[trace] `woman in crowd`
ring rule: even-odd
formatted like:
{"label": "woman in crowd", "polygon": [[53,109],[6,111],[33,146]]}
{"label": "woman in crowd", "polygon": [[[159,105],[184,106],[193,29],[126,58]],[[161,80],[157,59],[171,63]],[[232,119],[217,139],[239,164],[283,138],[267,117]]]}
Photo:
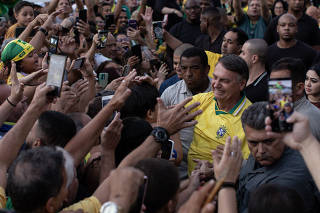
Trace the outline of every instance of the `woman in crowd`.
{"label": "woman in crowd", "polygon": [[316,64],[309,70],[308,71],[306,75],[305,86],[305,91],[310,102],[312,103],[319,108],[320,108],[320,64]]}
{"label": "woman in crowd", "polygon": [[279,16],[283,14],[287,11],[287,3],[285,1],[281,0],[276,0],[273,5],[272,8],[272,16],[275,17]]}

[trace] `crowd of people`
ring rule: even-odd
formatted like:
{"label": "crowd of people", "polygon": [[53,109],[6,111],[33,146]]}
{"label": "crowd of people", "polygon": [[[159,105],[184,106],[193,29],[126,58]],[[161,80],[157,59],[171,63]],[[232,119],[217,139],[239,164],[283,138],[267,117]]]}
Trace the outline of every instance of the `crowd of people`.
{"label": "crowd of people", "polygon": [[2,0],[0,4],[0,188],[0,212],[35,213],[75,212],[102,213],[194,213],[199,212],[238,213],[307,213],[320,212],[320,82],[320,1],[316,0],[32,0]]}

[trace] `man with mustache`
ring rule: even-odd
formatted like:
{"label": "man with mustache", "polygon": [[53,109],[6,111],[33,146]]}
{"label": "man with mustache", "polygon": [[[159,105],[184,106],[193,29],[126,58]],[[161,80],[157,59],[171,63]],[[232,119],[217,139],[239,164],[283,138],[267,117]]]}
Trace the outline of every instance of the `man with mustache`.
{"label": "man with mustache", "polygon": [[241,169],[239,177],[239,184],[237,190],[238,207],[239,213],[244,213],[248,212],[248,205],[251,193],[264,184],[275,184],[295,190],[300,196],[304,202],[304,212],[319,212],[319,204],[317,200],[317,189],[307,168],[300,154],[296,151],[288,147],[283,143],[282,138],[275,138],[268,135],[265,129],[265,118],[269,115],[266,107],[268,102],[256,102],[247,108],[243,113],[241,117],[242,126],[244,130],[248,144],[251,153],[246,163]]}

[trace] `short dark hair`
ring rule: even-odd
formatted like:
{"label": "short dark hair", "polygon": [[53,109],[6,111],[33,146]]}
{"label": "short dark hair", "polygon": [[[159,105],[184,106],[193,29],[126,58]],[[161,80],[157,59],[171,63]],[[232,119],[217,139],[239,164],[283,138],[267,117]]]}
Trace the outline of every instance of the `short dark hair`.
{"label": "short dark hair", "polygon": [[8,173],[8,177],[7,190],[12,202],[14,209],[18,212],[32,212],[45,206],[49,198],[57,196],[63,184],[64,178],[63,174],[65,172],[63,152],[57,150],[53,147],[37,147],[39,148],[30,149],[21,153],[11,166]]}
{"label": "short dark hair", "polygon": [[14,10],[15,14],[18,14],[23,7],[27,7],[28,6],[33,8],[34,5],[32,3],[25,1],[21,1],[19,2],[14,6]]}
{"label": "short dark hair", "polygon": [[148,178],[148,183],[147,190],[144,203],[146,206],[146,213],[151,213],[156,212],[169,202],[169,200],[173,199],[177,192],[179,188],[179,177],[177,168],[173,164],[167,160],[156,158],[150,158],[139,161],[135,167],[141,170]]}
{"label": "short dark hair", "polygon": [[239,28],[232,28],[227,32],[231,32],[229,31],[236,33],[237,35],[237,41],[238,45],[242,45],[249,39],[247,34],[241,29]]}
{"label": "short dark hair", "polygon": [[208,7],[210,8],[206,8],[202,13],[202,15],[204,15],[208,17],[209,24],[214,26],[218,28],[221,28],[222,27],[221,20],[221,12],[215,7]]}
{"label": "short dark hair", "polygon": [[50,145],[64,147],[71,139],[76,133],[76,126],[73,120],[68,116],[60,112],[54,111],[44,111],[40,116],[38,120],[39,134],[41,141],[42,142],[46,145]]}
{"label": "short dark hair", "polygon": [[251,194],[248,207],[248,213],[268,213],[270,212],[275,213],[300,213],[304,212],[304,203],[300,195],[293,189],[285,186],[274,184],[264,184]]}
{"label": "short dark hair", "polygon": [[312,70],[316,72],[319,77],[320,77],[320,63],[314,65],[308,70]]}
{"label": "short dark hair", "polygon": [[180,61],[182,57],[190,58],[191,57],[198,57],[200,58],[201,66],[204,67],[208,66],[208,59],[206,54],[204,50],[200,48],[195,47],[191,47],[191,48],[186,49],[182,54],[180,58]]}
{"label": "short dark hair", "polygon": [[124,119],[123,118],[122,124],[123,122],[123,126],[121,134],[121,138],[116,148],[115,153],[115,165],[118,166],[123,159],[130,153],[144,142],[146,138],[150,135],[153,128],[152,127],[148,122],[138,117],[128,117]]}
{"label": "short dark hair", "polygon": [[225,69],[238,73],[241,77],[247,81],[249,77],[249,71],[247,63],[243,60],[240,56],[232,54],[228,54],[230,55],[226,55],[219,59],[218,63],[222,65]]}
{"label": "short dark hair", "polygon": [[276,72],[282,70],[289,70],[293,84],[294,85],[296,85],[298,83],[303,82],[305,81],[306,71],[307,71],[305,66],[302,60],[297,58],[287,57],[280,59],[273,64],[271,72]]}
{"label": "short dark hair", "polygon": [[241,119],[243,130],[245,127],[245,125],[257,130],[263,130],[265,127],[265,118],[266,118],[268,114],[267,107],[268,102],[256,102],[248,107],[242,114]]}
{"label": "short dark hair", "polygon": [[131,89],[131,93],[121,110],[121,118],[130,117],[139,117],[143,119],[145,119],[147,114],[147,111],[150,110],[154,111],[157,103],[157,98],[159,97],[159,93],[156,87],[153,86],[147,83],[142,83],[144,84],[138,84],[134,85]]}

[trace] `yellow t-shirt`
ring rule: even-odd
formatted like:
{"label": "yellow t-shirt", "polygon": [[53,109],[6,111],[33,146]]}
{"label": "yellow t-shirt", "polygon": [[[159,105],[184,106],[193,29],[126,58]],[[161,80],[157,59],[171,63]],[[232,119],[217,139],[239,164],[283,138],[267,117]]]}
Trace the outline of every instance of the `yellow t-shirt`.
{"label": "yellow t-shirt", "polygon": [[7,202],[5,192],[4,188],[0,187],[0,209],[6,208],[6,200]]}
{"label": "yellow t-shirt", "polygon": [[200,105],[195,110],[202,110],[202,114],[201,114],[195,118],[198,122],[194,129],[194,133],[193,140],[190,146],[188,154],[188,173],[190,174],[194,169],[197,164],[193,162],[193,159],[197,159],[206,160],[212,162],[212,150],[216,149],[217,145],[224,145],[227,137],[230,136],[230,137],[237,136],[242,142],[242,150],[243,156],[246,160],[250,153],[244,131],[243,132],[241,121],[241,116],[244,110],[252,104],[244,95],[237,103],[229,112],[225,112],[219,109],[215,99],[213,91],[208,93],[201,93],[193,97],[193,99],[188,105],[196,102],[200,102]]}
{"label": "yellow t-shirt", "polygon": [[100,212],[101,204],[99,200],[96,197],[92,196],[90,197],[85,199],[68,207],[62,210],[65,211],[75,211],[79,209],[83,210],[84,213],[98,213]]}
{"label": "yellow t-shirt", "polygon": [[5,39],[11,38],[15,38],[15,35],[16,29],[18,26],[17,22],[16,24],[15,24],[8,28],[8,29],[5,35]]}
{"label": "yellow t-shirt", "polygon": [[219,60],[222,56],[221,54],[215,53],[209,51],[205,51],[208,59],[208,63],[210,67],[210,69],[208,75],[211,78],[213,78],[213,73],[215,69],[215,67]]}

